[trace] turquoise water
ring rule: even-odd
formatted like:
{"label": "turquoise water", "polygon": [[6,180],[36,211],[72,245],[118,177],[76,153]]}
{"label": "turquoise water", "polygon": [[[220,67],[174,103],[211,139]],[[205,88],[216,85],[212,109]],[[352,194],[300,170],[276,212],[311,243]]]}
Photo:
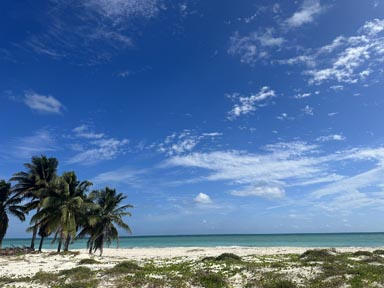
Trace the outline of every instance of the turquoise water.
{"label": "turquoise water", "polygon": [[[273,234],[243,235],[202,235],[180,236],[141,236],[121,237],[119,247],[122,248],[147,247],[190,247],[237,246],[271,247],[276,246],[305,247],[348,247],[352,246],[367,247],[373,247],[384,246],[384,233],[338,233],[336,234]],[[3,247],[30,245],[30,239],[9,239],[3,240]],[[86,248],[86,239],[78,240],[70,246],[73,249],[79,249]],[[43,249],[55,249],[57,245],[50,243],[51,239],[46,239]],[[115,243],[109,247],[117,247]],[[39,241],[37,238],[36,244],[38,247]]]}

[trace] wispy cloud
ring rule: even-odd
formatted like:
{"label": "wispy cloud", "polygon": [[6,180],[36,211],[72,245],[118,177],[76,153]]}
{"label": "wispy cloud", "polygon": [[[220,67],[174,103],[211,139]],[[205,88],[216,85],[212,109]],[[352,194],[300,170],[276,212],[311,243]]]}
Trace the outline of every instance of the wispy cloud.
{"label": "wispy cloud", "polygon": [[11,140],[7,148],[2,147],[4,148],[0,150],[7,151],[6,155],[5,153],[1,156],[8,158],[8,157],[20,159],[29,160],[33,156],[37,156],[51,152],[56,151],[58,146],[56,139],[50,131],[45,129],[37,131],[30,136],[20,137]]}
{"label": "wispy cloud", "polygon": [[258,93],[247,96],[243,96],[238,93],[236,93],[226,96],[229,98],[236,102],[237,102],[229,113],[228,120],[234,120],[242,115],[246,115],[250,113],[255,111],[256,109],[262,105],[265,105],[265,101],[266,101],[270,98],[275,97],[276,95],[275,91],[268,87],[264,85]]}
{"label": "wispy cloud", "polygon": [[316,16],[320,14],[324,11],[324,7],[322,7],[319,0],[304,0],[302,5],[298,11],[294,13],[291,17],[287,19],[284,23],[286,25],[290,28],[296,28],[314,21]]}
{"label": "wispy cloud", "polygon": [[339,84],[332,86],[337,87],[344,83],[355,83],[368,80],[375,74],[380,72],[382,64],[384,61],[384,39],[382,36],[384,29],[384,20],[376,19],[365,23],[358,31],[357,35],[348,37],[342,36],[338,36],[329,44],[319,48],[314,53],[311,49],[307,54],[294,57],[290,59],[277,61],[278,63],[292,65],[303,64],[308,67],[303,73],[309,77],[308,83],[318,85],[325,82],[334,81]]}
{"label": "wispy cloud", "polygon": [[274,29],[268,29],[264,32],[253,32],[245,36],[242,36],[237,32],[232,35],[230,39],[230,46],[228,50],[228,54],[234,55],[240,57],[240,61],[243,63],[252,65],[261,59],[265,59],[269,57],[269,53],[274,49],[278,49],[285,41],[283,37],[274,36]]}
{"label": "wispy cloud", "polygon": [[[255,154],[238,151],[218,151],[207,153],[194,153],[183,156],[175,156],[166,161],[166,167],[190,167],[199,168],[207,172],[205,176],[196,179],[196,181],[221,181],[230,186],[237,186],[236,190],[232,188],[229,193],[234,196],[256,196],[268,198],[284,198],[287,192],[304,187],[309,191],[305,197],[310,201],[317,202],[314,200],[328,196],[327,200],[333,200],[341,194],[345,195],[357,191],[361,193],[372,193],[368,191],[381,191],[382,177],[384,170],[384,148],[380,147],[374,148],[364,148],[344,150],[329,154],[322,152],[319,146],[300,142],[289,142],[270,145],[264,147],[265,152]],[[362,163],[364,168],[358,172],[345,174],[344,165]],[[335,196],[330,198],[331,194]]]}
{"label": "wispy cloud", "polygon": [[168,156],[177,155],[192,151],[198,144],[205,140],[213,140],[218,137],[222,136],[222,133],[214,132],[198,134],[194,131],[190,130],[185,130],[180,133],[173,133],[166,137],[164,141],[157,145],[155,145],[159,151],[168,155]]}
{"label": "wispy cloud", "polygon": [[89,139],[99,139],[104,137],[105,136],[104,133],[97,133],[92,130],[88,125],[83,124],[74,128],[73,131],[74,132],[76,137],[84,138]]}
{"label": "wispy cloud", "polygon": [[124,167],[116,170],[109,171],[101,173],[94,177],[90,181],[96,185],[117,185],[121,184],[133,186],[138,186],[142,181],[141,176],[147,172],[144,170],[136,170],[128,167]]}
{"label": "wispy cloud", "polygon": [[29,91],[31,92],[26,92],[23,99],[24,104],[26,105],[33,110],[44,113],[59,114],[61,113],[64,107],[61,102],[52,96],[48,95],[43,95],[33,92]]}
{"label": "wispy cloud", "polygon": [[67,59],[70,63],[80,65],[86,64],[90,65],[108,61],[113,55],[122,50],[133,47],[134,43],[132,29],[138,21],[148,21],[154,17],[163,9],[162,1],[152,0],[81,0],[77,1],[53,0],[47,1],[48,9],[40,11],[45,18],[46,28],[36,33],[30,33],[23,43],[17,43],[16,46],[20,48],[30,50],[37,54],[55,59]]}
{"label": "wispy cloud", "polygon": [[285,195],[285,190],[282,188],[277,186],[273,187],[275,186],[265,185],[267,186],[259,186],[253,187],[251,186],[246,188],[242,190],[235,190],[230,192],[231,195],[243,197],[250,196],[255,196],[269,198],[283,198]]}
{"label": "wispy cloud", "polygon": [[86,125],[82,125],[73,129],[73,135],[69,136],[72,140],[71,148],[78,153],[67,160],[67,163],[73,164],[90,165],[95,164],[101,161],[106,160],[110,160],[116,158],[117,156],[125,153],[125,148],[129,141],[128,139],[117,139],[108,137],[103,133],[97,133],[92,130]]}
{"label": "wispy cloud", "polygon": [[346,137],[342,135],[338,134],[330,134],[330,135],[318,137],[316,140],[320,142],[339,141],[343,141],[346,140]]}

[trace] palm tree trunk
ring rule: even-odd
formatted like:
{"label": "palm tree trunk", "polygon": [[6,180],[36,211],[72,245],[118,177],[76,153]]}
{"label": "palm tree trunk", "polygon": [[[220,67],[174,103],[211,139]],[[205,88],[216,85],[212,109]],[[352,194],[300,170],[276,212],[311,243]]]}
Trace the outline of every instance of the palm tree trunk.
{"label": "palm tree trunk", "polygon": [[101,239],[100,252],[100,256],[102,256],[103,252],[104,239],[104,235],[101,235]]}
{"label": "palm tree trunk", "polygon": [[[35,248],[35,240],[37,235],[38,229],[39,228],[36,224],[33,229],[33,232],[31,241],[30,248],[34,250]],[[39,213],[40,209],[38,206],[36,213],[36,214]]]}
{"label": "palm tree trunk", "polygon": [[3,211],[1,211],[0,214],[0,221],[1,219],[0,226],[0,248],[2,248],[2,245],[3,239],[5,236],[8,226],[9,220],[7,214]]}
{"label": "palm tree trunk", "polygon": [[42,252],[42,248],[44,240],[44,236],[42,236],[40,240],[39,249],[39,250],[37,251]]}
{"label": "palm tree trunk", "polygon": [[63,233],[61,230],[60,235],[57,251],[58,253],[62,250],[61,249],[63,238]]}
{"label": "palm tree trunk", "polygon": [[68,251],[69,250],[69,246],[71,238],[71,236],[69,235],[67,235],[64,246],[64,251]]}

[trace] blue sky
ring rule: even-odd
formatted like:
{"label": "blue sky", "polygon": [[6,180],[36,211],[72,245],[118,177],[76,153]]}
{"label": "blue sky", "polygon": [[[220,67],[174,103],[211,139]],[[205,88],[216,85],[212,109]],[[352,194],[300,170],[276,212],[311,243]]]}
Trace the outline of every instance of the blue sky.
{"label": "blue sky", "polygon": [[[0,3],[0,123],[0,178],[9,179],[33,155],[45,154],[59,158],[59,172],[75,170],[81,180],[89,179],[98,188],[109,185],[128,195],[128,202],[135,206],[129,222],[135,235],[166,234],[337,232],[356,231],[383,231],[382,219],[384,212],[384,135],[383,124],[384,2],[377,0],[238,1],[104,0],[79,0],[19,1],[5,0]],[[12,220],[8,237],[25,236],[25,224]]]}

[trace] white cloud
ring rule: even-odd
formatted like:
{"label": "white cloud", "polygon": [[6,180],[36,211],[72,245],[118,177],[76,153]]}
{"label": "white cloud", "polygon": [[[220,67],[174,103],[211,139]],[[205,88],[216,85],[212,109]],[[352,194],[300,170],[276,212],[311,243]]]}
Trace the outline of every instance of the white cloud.
{"label": "white cloud", "polygon": [[247,187],[243,190],[239,190],[231,191],[230,194],[236,196],[244,197],[249,196],[257,196],[267,198],[283,198],[285,194],[285,190],[279,187],[267,186],[258,186],[256,187]]}
{"label": "white cloud", "polygon": [[77,137],[89,139],[100,139],[104,137],[105,135],[102,133],[96,133],[90,129],[91,128],[87,125],[84,124],[74,128],[73,131]]}
{"label": "white cloud", "polygon": [[264,33],[252,32],[246,36],[242,36],[237,32],[232,35],[230,39],[230,46],[227,52],[232,55],[239,56],[241,62],[252,65],[261,59],[268,58],[270,53],[271,49],[275,48],[279,48],[285,41],[285,39],[281,37],[275,37],[273,29],[267,29]]}
{"label": "white cloud", "polygon": [[332,135],[322,136],[317,138],[316,140],[320,142],[338,141],[344,141],[346,139],[343,135],[337,134],[330,134]]}
{"label": "white cloud", "polygon": [[24,96],[23,102],[30,108],[39,112],[56,114],[60,114],[64,108],[60,101],[59,101],[55,98],[54,97],[49,95],[47,96],[43,95],[33,92],[26,92]]}
{"label": "white cloud", "polygon": [[[303,72],[309,77],[308,83],[318,85],[328,81],[334,81],[337,83],[355,83],[369,79],[375,72],[379,72],[384,61],[384,38],[382,34],[384,30],[384,20],[375,19],[365,23],[358,31],[358,35],[348,37],[342,36],[338,36],[329,44],[314,50],[309,48],[308,53],[288,59],[276,61],[278,63],[291,65],[304,64],[309,68]],[[341,85],[332,85],[336,87]]]}
{"label": "white cloud", "polygon": [[101,15],[110,18],[114,21],[126,21],[130,18],[135,17],[139,17],[150,18],[156,15],[159,11],[159,1],[155,0],[83,0],[84,5],[89,8],[92,9]]}
{"label": "white cloud", "polygon": [[119,155],[124,154],[125,150],[125,146],[129,143],[129,139],[124,139],[120,140],[113,138],[109,138],[103,133],[97,133],[93,131],[86,125],[81,125],[73,129],[75,138],[72,142],[72,149],[78,153],[71,157],[67,162],[71,164],[75,164],[90,165],[94,164],[103,160],[110,160],[115,158]]}
{"label": "white cloud", "polygon": [[203,133],[200,135],[196,134],[196,132],[189,130],[185,130],[180,133],[174,133],[166,137],[164,141],[157,146],[159,151],[168,155],[168,156],[177,155],[192,151],[196,146],[204,140],[212,140],[217,137],[219,137],[223,134],[217,132]]}
{"label": "white cloud", "polygon": [[294,96],[295,99],[301,99],[306,98],[311,96],[311,93],[301,93],[300,95],[300,93]]}
{"label": "white cloud", "polygon": [[314,110],[313,108],[307,105],[308,106],[306,106],[302,109],[300,110],[306,115],[313,116],[314,114],[313,110]]}
{"label": "white cloud", "polygon": [[[302,142],[288,142],[269,145],[264,148],[267,153],[252,154],[240,151],[218,151],[207,153],[194,153],[183,156],[177,156],[168,160],[165,167],[192,167],[202,169],[205,175],[194,180],[197,181],[220,181],[232,186],[237,186],[236,189],[231,189],[230,194],[237,196],[258,196],[268,198],[281,198],[289,191],[295,191],[301,187],[313,187],[308,191],[312,191],[305,196],[306,201],[317,201],[316,199],[326,197],[327,201],[339,196],[357,191],[364,193],[364,191],[381,191],[382,179],[384,172],[384,147],[351,149],[327,154],[319,150],[319,146],[307,144]],[[346,172],[343,167],[347,165],[354,167],[358,164],[360,168]]]}
{"label": "white cloud", "polygon": [[212,202],[212,201],[209,195],[208,195],[204,193],[200,193],[194,198],[194,202],[195,202],[199,204],[211,204]]}
{"label": "white cloud", "polygon": [[258,93],[247,96],[241,96],[240,94],[236,93],[227,96],[233,100],[237,102],[229,113],[228,120],[234,120],[240,116],[248,114],[256,110],[259,105],[258,103],[265,101],[270,98],[275,97],[276,95],[275,91],[266,86],[263,86]]}
{"label": "white cloud", "polygon": [[288,26],[290,28],[296,28],[308,23],[310,23],[314,21],[316,16],[323,12],[324,11],[324,7],[322,7],[319,0],[304,0],[303,4],[302,5],[299,10],[300,11],[295,12],[291,17],[286,20],[284,24]]}
{"label": "white cloud", "polygon": [[[237,151],[219,151],[208,153],[195,153],[184,156],[177,156],[172,158],[167,161],[167,166],[176,166],[193,167],[205,169],[213,172],[203,179],[210,181],[229,181],[241,186],[242,188],[232,192],[238,195],[243,194],[259,193],[259,196],[274,198],[278,195],[283,195],[278,193],[276,187],[280,187],[280,192],[283,191],[283,180],[289,178],[299,179],[300,178],[307,178],[322,172],[322,168],[315,165],[320,163],[324,160],[313,158],[308,158],[303,156],[315,153],[317,145],[310,145],[300,142],[293,142],[291,143],[280,143],[266,146],[264,149],[270,153],[264,154],[253,154]],[[260,189],[264,190],[263,194]]]}

